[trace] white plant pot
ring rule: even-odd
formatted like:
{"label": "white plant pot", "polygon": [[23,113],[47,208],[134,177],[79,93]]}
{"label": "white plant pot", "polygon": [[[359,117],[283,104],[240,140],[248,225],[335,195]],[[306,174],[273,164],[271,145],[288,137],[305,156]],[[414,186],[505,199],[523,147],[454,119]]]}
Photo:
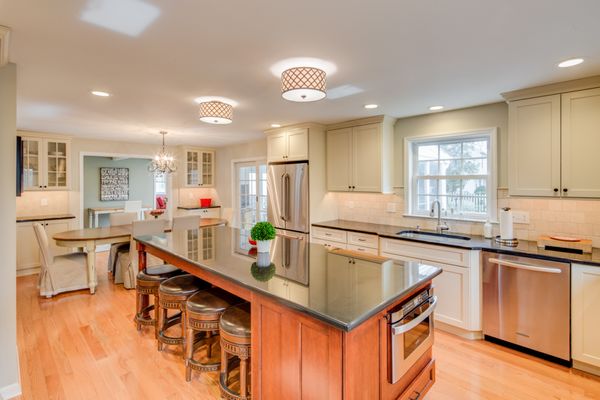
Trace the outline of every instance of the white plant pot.
{"label": "white plant pot", "polygon": [[271,264],[270,253],[268,252],[258,252],[257,254],[257,258],[256,265],[259,267],[269,267]]}
{"label": "white plant pot", "polygon": [[271,244],[271,240],[257,240],[257,252],[260,253],[269,253],[270,251]]}

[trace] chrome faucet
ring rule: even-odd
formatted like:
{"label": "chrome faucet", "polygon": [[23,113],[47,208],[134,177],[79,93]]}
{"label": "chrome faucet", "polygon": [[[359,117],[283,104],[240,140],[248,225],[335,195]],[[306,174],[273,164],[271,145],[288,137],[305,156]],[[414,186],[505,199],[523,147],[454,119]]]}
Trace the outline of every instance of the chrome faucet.
{"label": "chrome faucet", "polygon": [[430,216],[435,216],[435,212],[436,206],[437,204],[437,221],[436,232],[441,233],[445,231],[449,230],[449,228],[446,223],[446,222],[441,220],[441,206],[440,201],[436,200],[432,202],[431,207]]}

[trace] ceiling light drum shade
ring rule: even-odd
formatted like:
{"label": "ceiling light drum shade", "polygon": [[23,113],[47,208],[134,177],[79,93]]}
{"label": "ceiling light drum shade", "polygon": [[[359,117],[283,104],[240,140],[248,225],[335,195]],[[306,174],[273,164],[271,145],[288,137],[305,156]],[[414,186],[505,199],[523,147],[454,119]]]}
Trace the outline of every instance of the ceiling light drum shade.
{"label": "ceiling light drum shade", "polygon": [[326,97],[326,72],[320,69],[311,67],[298,67],[285,70],[281,75],[282,85],[282,97],[287,100],[298,102],[308,102],[320,100]]}
{"label": "ceiling light drum shade", "polygon": [[199,109],[199,117],[200,121],[213,124],[228,124],[232,122],[233,110],[233,106],[229,104],[222,102],[218,101],[200,102]]}

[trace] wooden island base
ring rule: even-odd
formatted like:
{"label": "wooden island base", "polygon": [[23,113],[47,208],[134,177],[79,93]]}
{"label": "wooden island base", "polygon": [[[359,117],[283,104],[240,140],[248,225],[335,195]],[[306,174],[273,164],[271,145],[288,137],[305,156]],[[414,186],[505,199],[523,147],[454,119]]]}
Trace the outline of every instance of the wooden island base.
{"label": "wooden island base", "polygon": [[252,332],[251,369],[252,373],[251,390],[253,399],[274,400],[289,399],[344,400],[381,399],[407,399],[422,398],[435,381],[435,365],[430,348],[395,385],[389,384],[387,378],[388,346],[386,321],[384,317],[387,312],[414,294],[429,286],[431,282],[426,282],[352,330],[347,332],[297,310],[290,305],[277,301],[198,266],[184,259],[155,247],[138,243],[139,259],[139,268],[143,269],[146,264],[146,252],[163,260],[214,285],[230,292],[250,302],[252,315],[251,326]]}

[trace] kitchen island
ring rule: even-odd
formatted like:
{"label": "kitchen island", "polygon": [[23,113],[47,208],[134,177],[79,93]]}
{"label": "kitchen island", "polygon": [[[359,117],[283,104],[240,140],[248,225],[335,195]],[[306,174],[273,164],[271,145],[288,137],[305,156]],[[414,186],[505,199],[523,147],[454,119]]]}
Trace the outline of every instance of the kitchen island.
{"label": "kitchen island", "polygon": [[[435,368],[430,345],[417,357],[399,359],[392,350],[392,340],[388,316],[416,294],[430,288],[432,279],[442,272],[439,268],[414,262],[403,262],[338,250],[329,250],[323,246],[309,243],[307,237],[277,237],[266,260],[268,267],[257,267],[257,261],[264,261],[264,254],[257,257],[247,243],[247,232],[226,226],[218,226],[151,236],[137,237],[140,269],[146,265],[146,252],[154,255],[250,302],[252,317],[251,391],[253,399],[407,399],[422,395],[434,384]],[[420,323],[414,338],[405,337],[406,354],[411,354],[420,344],[419,335],[426,331],[432,339],[431,326]],[[401,368],[402,376],[392,379],[392,368]]]}

